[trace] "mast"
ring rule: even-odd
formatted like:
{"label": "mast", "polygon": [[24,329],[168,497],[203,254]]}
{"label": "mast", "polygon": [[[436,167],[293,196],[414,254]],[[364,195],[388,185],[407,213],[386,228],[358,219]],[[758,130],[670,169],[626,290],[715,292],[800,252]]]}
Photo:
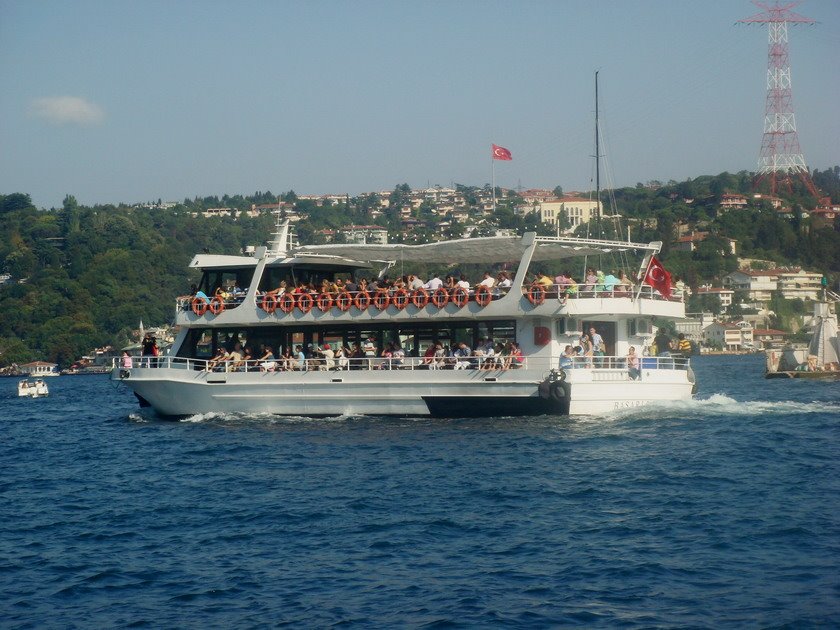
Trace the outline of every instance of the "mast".
{"label": "mast", "polygon": [[595,211],[597,236],[601,236],[600,215],[600,154],[599,131],[599,111],[598,88],[598,77],[599,71],[596,71],[595,76],[595,149],[596,171],[596,207]]}

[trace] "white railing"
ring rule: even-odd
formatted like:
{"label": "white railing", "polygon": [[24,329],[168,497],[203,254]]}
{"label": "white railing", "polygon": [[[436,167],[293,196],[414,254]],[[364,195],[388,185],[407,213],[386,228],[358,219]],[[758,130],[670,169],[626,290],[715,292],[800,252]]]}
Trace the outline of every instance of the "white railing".
{"label": "white railing", "polygon": [[[552,361],[523,357],[519,360],[509,357],[486,357],[482,356],[433,358],[417,357],[390,358],[386,357],[338,358],[330,360],[322,358],[307,358],[302,361],[294,358],[282,358],[270,360],[216,360],[163,356],[132,357],[130,361],[118,358],[112,359],[112,368],[130,369],[173,369],[212,372],[246,372],[400,370],[450,370],[503,371],[522,368],[543,369],[560,368],[566,370],[591,370],[595,372],[613,372],[619,370],[628,370],[627,358],[622,356],[579,356]],[[676,356],[638,357],[640,370],[687,370],[689,366],[688,357]]]}

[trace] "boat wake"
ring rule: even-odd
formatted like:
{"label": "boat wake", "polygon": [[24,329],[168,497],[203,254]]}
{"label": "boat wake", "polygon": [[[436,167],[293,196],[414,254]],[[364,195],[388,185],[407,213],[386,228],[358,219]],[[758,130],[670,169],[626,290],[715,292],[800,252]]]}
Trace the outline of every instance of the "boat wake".
{"label": "boat wake", "polygon": [[692,419],[707,419],[711,417],[735,417],[780,416],[818,414],[840,414],[840,404],[824,402],[768,401],[740,401],[722,394],[713,394],[707,398],[682,401],[665,401],[651,404],[646,406],[623,410],[609,415],[613,418],[628,419],[653,419],[673,417]]}

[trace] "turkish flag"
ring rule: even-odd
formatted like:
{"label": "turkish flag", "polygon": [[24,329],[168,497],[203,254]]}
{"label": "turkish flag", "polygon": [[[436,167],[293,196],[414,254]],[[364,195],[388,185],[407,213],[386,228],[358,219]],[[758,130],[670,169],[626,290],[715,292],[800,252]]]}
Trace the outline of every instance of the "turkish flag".
{"label": "turkish flag", "polygon": [[512,156],[511,152],[507,149],[498,145],[492,144],[492,158],[495,160],[503,160],[508,161],[512,160]]}
{"label": "turkish flag", "polygon": [[670,298],[671,294],[671,274],[668,272],[657,258],[653,255],[644,278],[644,282],[656,289],[666,298]]}

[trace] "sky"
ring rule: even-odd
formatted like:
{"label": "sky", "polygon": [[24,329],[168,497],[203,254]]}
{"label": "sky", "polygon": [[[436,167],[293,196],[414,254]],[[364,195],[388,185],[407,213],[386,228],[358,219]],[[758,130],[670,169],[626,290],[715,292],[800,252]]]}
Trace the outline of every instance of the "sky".
{"label": "sky", "polygon": [[[262,191],[354,195],[408,184],[413,188],[454,184],[536,188],[588,191],[594,187],[594,74],[598,71],[602,138],[602,188],[756,169],[763,131],[768,44],[766,26],[735,23],[761,10],[746,0],[163,0],[0,0],[0,194],[28,193],[39,208],[58,207],[68,193],[82,204],[135,203]],[[819,23],[789,28],[794,105],[801,148],[809,167],[822,169],[840,164],[840,1],[808,0],[793,9]],[[510,149],[513,161],[491,161],[491,143]]]}

